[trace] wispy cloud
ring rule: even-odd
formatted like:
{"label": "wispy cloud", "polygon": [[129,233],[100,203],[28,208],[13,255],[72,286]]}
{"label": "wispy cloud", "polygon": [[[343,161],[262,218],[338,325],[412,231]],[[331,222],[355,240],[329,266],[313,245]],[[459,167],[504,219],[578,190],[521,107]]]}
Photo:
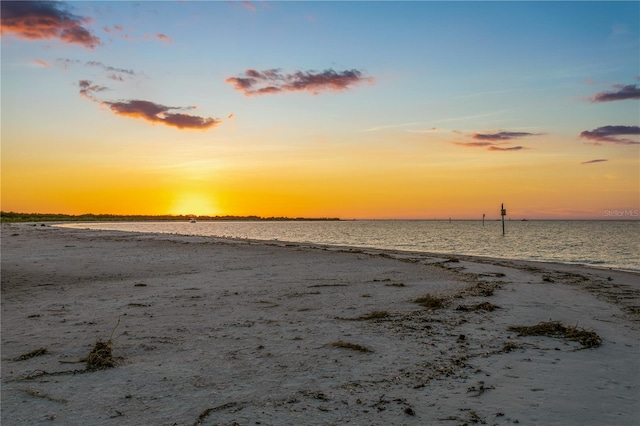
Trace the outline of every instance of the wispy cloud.
{"label": "wispy cloud", "polygon": [[155,38],[161,41],[162,42],[170,44],[173,42],[173,39],[170,37],[164,34],[160,33],[155,35]]}
{"label": "wispy cloud", "polygon": [[527,148],[523,146],[503,147],[498,146],[494,145],[492,145],[488,147],[489,150],[496,151],[516,151],[524,149],[528,149]]}
{"label": "wispy cloud", "polygon": [[88,80],[80,80],[78,84],[80,89],[80,95],[89,99],[96,102],[100,102],[93,96],[93,93],[98,92],[109,90],[107,87],[95,84]]}
{"label": "wispy cloud", "polygon": [[491,142],[454,142],[454,144],[462,146],[471,147],[487,147],[495,145]]}
{"label": "wispy cloud", "polygon": [[65,71],[66,71],[73,65],[80,64],[81,62],[82,61],[65,58],[57,58],[56,60],[56,64]]}
{"label": "wispy cloud", "polygon": [[253,96],[289,92],[307,91],[315,95],[325,91],[342,91],[364,82],[373,83],[374,79],[363,75],[361,71],[353,69],[354,70],[337,71],[330,69],[321,72],[311,71],[298,71],[288,74],[281,73],[279,69],[260,71],[249,69],[239,76],[227,78],[226,82],[232,84],[235,89],[243,92],[245,96]]}
{"label": "wispy cloud", "polygon": [[[128,78],[137,77],[139,74],[135,71],[131,69],[119,68],[108,65],[98,61],[88,61],[83,64],[87,67],[92,67],[101,69],[106,72],[106,77],[112,80],[121,82]],[[66,71],[72,66],[82,64],[82,61],[63,58],[58,58],[56,61],[57,66]]]}
{"label": "wispy cloud", "polygon": [[20,38],[30,40],[40,40],[57,39],[69,44],[79,44],[89,49],[93,49],[101,44],[101,40],[90,32],[84,25],[91,22],[91,18],[82,17],[69,12],[63,3],[50,1],[0,1],[0,34],[11,33]]}
{"label": "wispy cloud", "polygon": [[33,61],[33,63],[39,66],[49,68],[50,66],[50,64],[46,61],[38,58],[34,58]]}
{"label": "wispy cloud", "polygon": [[601,145],[601,142],[626,145],[633,145],[640,144],[640,140],[634,140],[626,138],[622,138],[619,136],[640,135],[640,126],[609,125],[607,126],[600,127],[590,131],[584,131],[580,133],[580,137],[586,139],[591,140],[596,145]]}
{"label": "wispy cloud", "polygon": [[241,4],[247,9],[253,12],[257,11],[256,10],[255,4],[254,6],[253,3],[249,1],[242,1]]}
{"label": "wispy cloud", "polygon": [[148,34],[141,36],[131,35],[136,33],[135,29],[128,28],[126,29],[120,25],[114,25],[110,26],[104,27],[101,29],[106,33],[113,37],[120,38],[129,41],[136,41],[151,40],[158,41],[165,44],[171,44],[174,42],[172,38],[166,34],[162,33]]}
{"label": "wispy cloud", "polygon": [[525,132],[509,132],[501,131],[503,132],[491,133],[476,133],[471,137],[477,140],[488,141],[506,141],[514,139],[529,136],[533,136],[537,134]]}
{"label": "wispy cloud", "polygon": [[487,133],[473,133],[470,137],[476,141],[466,142],[454,142],[455,145],[474,148],[485,148],[492,151],[520,151],[518,150],[529,149],[524,146],[504,146],[511,140],[525,137],[541,135],[538,133],[499,131],[501,132]]}
{"label": "wispy cloud", "polygon": [[155,124],[159,123],[170,127],[174,127],[182,130],[187,129],[206,130],[214,127],[220,124],[221,120],[208,117],[203,117],[184,113],[176,111],[194,110],[196,107],[192,106],[186,107],[175,107],[167,106],[144,100],[131,100],[115,102],[105,101],[101,101],[94,96],[94,93],[110,90],[103,86],[95,84],[88,80],[79,80],[80,95],[92,101],[108,107],[116,115],[139,119]]}
{"label": "wispy cloud", "polygon": [[634,84],[630,85],[626,85],[616,84],[611,87],[618,89],[614,91],[605,91],[597,93],[589,99],[593,102],[606,102],[623,100],[632,99],[640,99],[640,88]]}
{"label": "wispy cloud", "polygon": [[582,164],[590,164],[604,162],[608,161],[608,159],[596,159],[592,160],[586,161],[579,163]]}
{"label": "wispy cloud", "polygon": [[102,69],[108,72],[111,72],[119,74],[136,75],[135,71],[134,71],[130,69],[116,68],[117,67],[110,66],[98,61],[89,61],[85,63],[86,66],[97,67]]}

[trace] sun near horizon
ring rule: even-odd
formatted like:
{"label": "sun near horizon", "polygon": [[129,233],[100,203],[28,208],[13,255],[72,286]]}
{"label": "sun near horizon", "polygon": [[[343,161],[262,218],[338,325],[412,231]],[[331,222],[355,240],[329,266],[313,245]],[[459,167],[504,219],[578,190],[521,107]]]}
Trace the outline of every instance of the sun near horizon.
{"label": "sun near horizon", "polygon": [[223,214],[217,207],[212,197],[203,194],[193,193],[185,193],[177,196],[172,206],[169,210],[168,213],[172,215],[185,215],[208,216],[218,216]]}
{"label": "sun near horizon", "polygon": [[636,2],[171,2],[108,2],[98,8],[91,2],[28,2],[0,2],[2,70],[1,210],[6,212],[289,217],[324,217],[352,219],[459,219],[498,218],[501,202],[512,219],[632,219],[640,207],[640,3]]}

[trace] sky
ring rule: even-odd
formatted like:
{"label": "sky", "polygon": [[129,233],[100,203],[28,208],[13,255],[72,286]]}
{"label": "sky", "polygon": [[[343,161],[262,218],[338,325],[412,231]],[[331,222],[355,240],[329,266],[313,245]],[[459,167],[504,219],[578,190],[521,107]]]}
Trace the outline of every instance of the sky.
{"label": "sky", "polygon": [[195,1],[87,2],[1,1],[1,211],[63,213],[239,215],[373,219],[499,218],[502,202],[511,219],[637,219],[640,206],[640,2],[425,2]]}

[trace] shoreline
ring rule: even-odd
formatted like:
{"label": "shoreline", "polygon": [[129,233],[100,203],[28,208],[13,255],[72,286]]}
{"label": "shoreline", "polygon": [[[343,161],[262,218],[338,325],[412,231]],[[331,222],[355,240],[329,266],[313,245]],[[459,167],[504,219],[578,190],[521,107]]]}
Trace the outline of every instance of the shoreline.
{"label": "shoreline", "polygon": [[[317,424],[459,424],[482,421],[493,424],[636,424],[640,416],[640,290],[637,273],[565,264],[402,251],[296,243],[113,231],[98,231],[23,224],[2,224],[2,421],[11,424],[57,421],[66,424]],[[600,347],[583,349],[579,343],[558,337],[521,336],[508,327],[536,325],[549,320],[595,332],[603,340]],[[96,340],[106,340],[112,335],[115,368],[85,373],[83,362]],[[428,294],[443,300],[442,307],[424,308],[415,300]],[[39,348],[47,348],[46,354],[17,360]]]}
{"label": "shoreline", "polygon": [[[144,234],[198,236],[236,241],[250,241],[254,243],[261,243],[278,242],[292,245],[297,244],[304,245],[310,247],[332,247],[346,249],[378,250],[392,252],[403,252],[403,251],[436,257],[458,257],[463,256],[470,259],[489,260],[516,261],[563,265],[585,267],[604,270],[619,271],[640,274],[640,265],[637,269],[624,267],[608,266],[603,263],[585,263],[554,260],[514,258],[507,256],[503,257],[491,256],[485,256],[474,254],[462,254],[454,252],[443,252],[407,250],[361,245],[351,245],[294,241],[275,239],[258,239],[238,237],[207,235],[182,234],[177,232],[132,231],[126,230],[116,230],[118,231],[139,233]],[[83,223],[56,222],[47,224],[42,226],[56,226],[71,229],[92,229],[77,227]],[[87,224],[95,224],[100,222],[84,222]],[[165,223],[161,221],[159,222],[148,222],[151,223]],[[35,226],[37,222],[29,224]],[[104,231],[117,231],[108,229]],[[206,222],[217,222],[215,221],[203,221]]]}

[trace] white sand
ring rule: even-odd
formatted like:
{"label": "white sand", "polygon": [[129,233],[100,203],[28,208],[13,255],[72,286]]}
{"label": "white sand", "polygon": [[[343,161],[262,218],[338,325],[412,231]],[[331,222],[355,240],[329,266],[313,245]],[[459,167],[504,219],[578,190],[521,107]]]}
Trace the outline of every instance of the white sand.
{"label": "white sand", "polygon": [[[29,224],[2,224],[1,425],[47,424],[178,425],[292,425],[296,424],[421,425],[501,424],[548,425],[640,425],[640,286],[637,274],[572,266],[458,256],[459,263],[437,255],[192,237],[65,229]],[[507,328],[513,325],[530,325],[552,320],[593,330],[604,340],[599,348],[581,349],[580,343],[552,337],[520,336]],[[118,323],[112,338],[116,368],[84,373],[85,359],[97,340],[107,340]],[[430,311],[412,301],[425,294],[457,296],[446,308]],[[501,308],[494,311],[462,311],[455,308],[487,301]],[[372,353],[331,346],[337,340],[366,346]],[[378,320],[352,320],[375,311],[387,311],[391,316]],[[15,358],[44,347],[49,353],[20,361]],[[495,288],[492,296],[469,295],[481,283],[481,288]],[[513,351],[503,350],[508,342],[517,346]]]}

